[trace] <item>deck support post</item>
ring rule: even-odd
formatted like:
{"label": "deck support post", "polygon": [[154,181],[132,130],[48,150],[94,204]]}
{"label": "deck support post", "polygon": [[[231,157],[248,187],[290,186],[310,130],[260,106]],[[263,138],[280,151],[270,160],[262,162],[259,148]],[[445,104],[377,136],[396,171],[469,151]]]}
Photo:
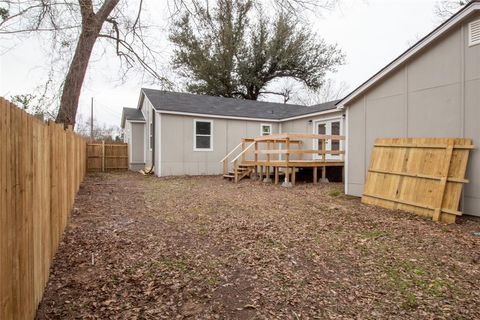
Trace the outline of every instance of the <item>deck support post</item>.
{"label": "deck support post", "polygon": [[284,187],[288,188],[292,187],[292,183],[289,180],[289,167],[287,167],[289,166],[285,167],[285,179],[283,183],[282,182],[282,187]]}
{"label": "deck support post", "polygon": [[287,137],[285,140],[286,147],[285,160],[286,158],[285,175],[285,179],[283,185],[282,183],[282,187],[292,187],[292,183],[289,180],[289,168],[290,150],[290,139]]}
{"label": "deck support post", "polygon": [[324,183],[329,183],[329,181],[326,177],[326,166],[323,166],[322,169],[322,175],[321,182]]}
{"label": "deck support post", "polygon": [[296,168],[294,167],[293,166],[292,171],[291,182],[294,187],[296,180]]}
{"label": "deck support post", "polygon": [[279,182],[279,167],[277,166],[274,167],[275,175],[275,184],[277,185]]}
{"label": "deck support post", "polygon": [[262,180],[263,180],[264,170],[264,166],[262,165],[260,165],[260,172],[259,179]]}
{"label": "deck support post", "polygon": [[226,175],[228,174],[228,164],[227,160],[224,160],[223,163],[223,174]]}
{"label": "deck support post", "polygon": [[237,183],[238,183],[238,171],[237,160],[235,160],[233,165],[234,167],[234,182]]}
{"label": "deck support post", "polygon": [[313,167],[313,183],[316,184],[318,183],[318,169],[317,167]]}
{"label": "deck support post", "polygon": [[270,168],[269,166],[266,166],[265,174],[265,178],[264,178],[263,182],[267,183],[271,183],[272,181],[271,177],[269,176],[271,175]]}
{"label": "deck support post", "polygon": [[[268,164],[270,164],[270,153],[267,153],[267,166],[266,164],[265,171],[265,179],[262,181],[266,183],[271,183],[272,181],[270,177],[270,167]],[[271,150],[271,144],[269,140],[267,143],[267,150]]]}

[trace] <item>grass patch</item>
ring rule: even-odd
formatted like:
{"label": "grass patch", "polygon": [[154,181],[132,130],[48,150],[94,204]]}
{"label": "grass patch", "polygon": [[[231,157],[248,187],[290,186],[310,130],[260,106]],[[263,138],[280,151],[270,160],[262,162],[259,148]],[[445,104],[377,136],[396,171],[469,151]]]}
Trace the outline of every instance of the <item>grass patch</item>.
{"label": "grass patch", "polygon": [[422,296],[428,296],[436,298],[444,296],[445,290],[450,287],[444,280],[437,278],[429,278],[430,274],[425,268],[410,261],[404,261],[395,266],[390,267],[386,272],[388,276],[391,287],[399,292],[403,298],[402,308],[407,309],[413,309],[419,306],[419,302],[417,300],[416,293],[422,293]]}
{"label": "grass patch", "polygon": [[330,197],[338,197],[343,194],[343,192],[337,189],[334,189],[330,191],[329,194]]}

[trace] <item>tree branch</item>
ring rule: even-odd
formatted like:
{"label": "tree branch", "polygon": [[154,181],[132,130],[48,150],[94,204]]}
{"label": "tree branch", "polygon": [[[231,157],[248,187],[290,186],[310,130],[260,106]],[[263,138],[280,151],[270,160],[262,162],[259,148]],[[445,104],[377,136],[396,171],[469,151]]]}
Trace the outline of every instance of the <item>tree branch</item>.
{"label": "tree branch", "polygon": [[90,0],[78,0],[80,8],[80,12],[83,20],[85,21],[89,19],[90,17],[94,15],[92,1]]}

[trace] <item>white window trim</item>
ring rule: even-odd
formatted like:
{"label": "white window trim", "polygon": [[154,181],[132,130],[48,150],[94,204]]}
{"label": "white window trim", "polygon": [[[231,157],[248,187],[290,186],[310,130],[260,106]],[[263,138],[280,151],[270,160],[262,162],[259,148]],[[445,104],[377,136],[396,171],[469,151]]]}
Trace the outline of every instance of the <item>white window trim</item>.
{"label": "white window trim", "polygon": [[[214,125],[214,121],[209,119],[194,119],[193,122],[193,151],[201,152],[204,151],[213,151],[213,137]],[[210,148],[206,149],[207,148],[197,148],[196,143],[196,135],[197,137],[196,130],[196,123],[199,122],[209,122],[211,131],[210,134]],[[200,135],[203,136],[209,136],[207,135]]]}
{"label": "white window trim", "polygon": [[272,129],[273,131],[272,124],[264,123],[263,122],[260,126],[260,136],[263,136],[263,127],[269,127],[270,129],[270,136],[272,133]]}

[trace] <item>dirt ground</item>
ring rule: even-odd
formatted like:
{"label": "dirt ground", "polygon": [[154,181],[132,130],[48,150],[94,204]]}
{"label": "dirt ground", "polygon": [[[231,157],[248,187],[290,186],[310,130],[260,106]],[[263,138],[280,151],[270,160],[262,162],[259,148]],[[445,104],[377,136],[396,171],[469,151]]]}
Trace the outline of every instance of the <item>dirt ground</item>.
{"label": "dirt ground", "polygon": [[480,230],[480,219],[462,216],[456,225],[444,225],[409,214],[362,205],[358,199],[344,196],[341,184],[301,184],[291,189],[245,180],[236,185],[219,177],[187,177],[165,178],[146,177],[133,173],[89,175],[78,195],[69,226],[55,260],[48,285],[37,315],[38,319],[373,319],[480,319],[480,238],[472,233]]}

